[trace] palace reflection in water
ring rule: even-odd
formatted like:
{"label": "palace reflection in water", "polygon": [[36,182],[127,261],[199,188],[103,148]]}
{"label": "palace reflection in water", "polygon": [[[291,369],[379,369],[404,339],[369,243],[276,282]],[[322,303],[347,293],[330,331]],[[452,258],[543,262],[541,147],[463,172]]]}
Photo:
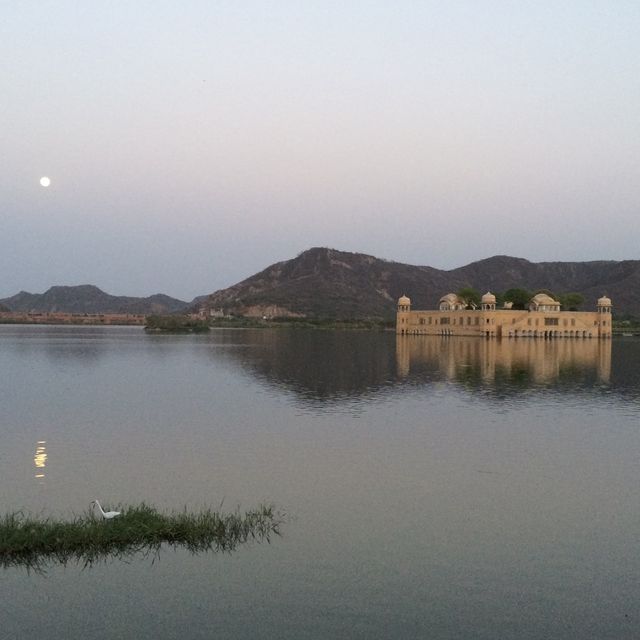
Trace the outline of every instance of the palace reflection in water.
{"label": "palace reflection in water", "polygon": [[[487,340],[473,337],[408,336],[361,332],[256,331],[251,334],[228,334],[229,341],[225,354],[261,380],[282,390],[292,391],[306,404],[319,407],[346,401],[358,401],[384,394],[400,392],[408,385],[426,386],[443,382],[461,384],[470,392],[475,387],[507,393],[519,393],[525,388],[591,389],[595,391],[620,392],[626,395],[637,387],[631,381],[635,369],[624,364],[626,353],[637,352],[640,342],[623,347],[619,341],[588,341]],[[250,348],[237,349],[239,337]],[[221,357],[217,350],[211,357]]]}
{"label": "palace reflection in water", "polygon": [[476,378],[485,382],[493,382],[510,379],[533,385],[550,385],[568,377],[591,378],[600,383],[609,383],[611,378],[611,358],[612,346],[610,341],[572,341],[492,340],[459,337],[453,338],[440,338],[433,336],[398,336],[396,343],[397,372],[400,377],[409,377],[413,369],[436,368],[444,379],[455,380]]}

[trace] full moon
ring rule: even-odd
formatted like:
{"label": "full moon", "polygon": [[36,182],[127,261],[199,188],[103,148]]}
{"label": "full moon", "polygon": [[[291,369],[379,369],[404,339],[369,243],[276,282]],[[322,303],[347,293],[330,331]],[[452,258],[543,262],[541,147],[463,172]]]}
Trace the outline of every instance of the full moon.
{"label": "full moon", "polygon": [[43,176],[45,177],[41,177],[40,182],[41,186],[46,187],[48,187],[51,183],[51,181],[49,177]]}

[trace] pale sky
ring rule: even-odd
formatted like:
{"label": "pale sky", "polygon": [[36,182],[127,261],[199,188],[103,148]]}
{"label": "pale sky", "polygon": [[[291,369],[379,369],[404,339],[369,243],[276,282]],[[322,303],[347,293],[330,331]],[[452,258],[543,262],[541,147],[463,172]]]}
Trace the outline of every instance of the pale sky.
{"label": "pale sky", "polygon": [[[23,0],[0,2],[0,298],[25,290],[40,293],[52,285],[91,283],[117,295],[149,295],[160,291],[186,300],[232,284],[275,262],[317,245],[362,252],[397,261],[449,269],[500,253],[536,260],[640,259],[640,1],[588,1],[291,1],[137,0],[105,2]],[[39,185],[42,175],[52,178],[48,189]]]}

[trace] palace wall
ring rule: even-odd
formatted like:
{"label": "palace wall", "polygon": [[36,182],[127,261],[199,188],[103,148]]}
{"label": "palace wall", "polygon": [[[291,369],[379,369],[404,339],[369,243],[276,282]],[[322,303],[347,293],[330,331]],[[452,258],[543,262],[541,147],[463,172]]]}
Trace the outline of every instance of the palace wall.
{"label": "palace wall", "polygon": [[600,311],[589,312],[567,311],[533,311],[508,309],[490,310],[482,310],[414,311],[400,305],[397,315],[396,333],[402,335],[430,335],[496,337],[611,338],[611,313]]}

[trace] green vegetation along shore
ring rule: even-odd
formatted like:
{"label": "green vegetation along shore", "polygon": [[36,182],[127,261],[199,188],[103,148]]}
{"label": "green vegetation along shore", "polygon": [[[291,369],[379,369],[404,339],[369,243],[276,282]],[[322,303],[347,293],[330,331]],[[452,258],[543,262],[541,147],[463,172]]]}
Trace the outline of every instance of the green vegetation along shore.
{"label": "green vegetation along shore", "polygon": [[248,541],[269,541],[272,535],[279,535],[285,517],[268,504],[246,512],[221,513],[207,509],[196,513],[182,512],[165,514],[146,504],[120,507],[121,515],[110,520],[104,520],[88,512],[69,521],[29,517],[19,513],[9,514],[0,519],[0,567],[21,566],[38,571],[52,564],[66,565],[69,561],[76,561],[86,565],[109,558],[128,559],[137,554],[159,553],[163,545],[186,548],[191,553],[218,551],[230,552]]}
{"label": "green vegetation along shore", "polygon": [[180,315],[151,315],[146,318],[145,332],[154,333],[201,333],[209,331],[210,327],[206,320]]}
{"label": "green vegetation along shore", "polygon": [[370,320],[364,319],[338,320],[330,318],[301,318],[279,317],[266,319],[254,317],[237,316],[215,317],[208,320],[186,316],[148,316],[145,329],[149,333],[199,333],[206,332],[213,328],[279,328],[339,330],[381,330],[393,329],[396,320]]}
{"label": "green vegetation along shore", "polygon": [[301,318],[279,317],[268,319],[238,316],[230,316],[232,317],[214,318],[210,319],[210,326],[214,328],[284,328],[307,329],[337,329],[380,330],[393,329],[395,325],[395,319],[386,321],[375,319],[353,319],[339,320],[331,318]]}

